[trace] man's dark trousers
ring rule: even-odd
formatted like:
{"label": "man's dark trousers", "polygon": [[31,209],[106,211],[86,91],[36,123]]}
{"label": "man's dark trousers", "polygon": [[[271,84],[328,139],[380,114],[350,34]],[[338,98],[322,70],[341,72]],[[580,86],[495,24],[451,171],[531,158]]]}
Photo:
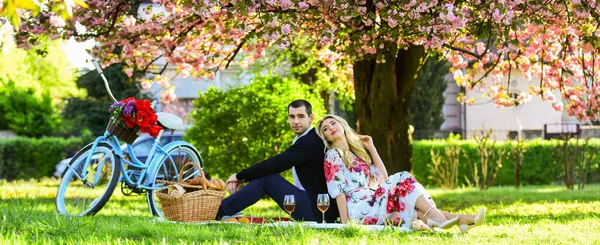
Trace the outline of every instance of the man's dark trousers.
{"label": "man's dark trousers", "polygon": [[294,195],[296,206],[296,210],[291,214],[294,220],[316,221],[318,216],[314,213],[313,204],[310,197],[306,191],[301,190],[286,180],[278,174],[274,174],[252,180],[237,192],[223,200],[219,209],[217,216],[217,218],[227,215],[233,215],[252,205],[265,196],[265,194],[269,196],[283,209],[283,200],[285,195]]}

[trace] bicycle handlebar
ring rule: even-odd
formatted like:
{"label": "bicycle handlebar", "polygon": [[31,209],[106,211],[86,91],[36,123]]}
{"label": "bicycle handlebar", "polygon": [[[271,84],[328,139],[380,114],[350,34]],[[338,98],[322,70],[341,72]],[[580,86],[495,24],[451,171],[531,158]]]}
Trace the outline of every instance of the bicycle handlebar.
{"label": "bicycle handlebar", "polygon": [[100,75],[104,82],[106,90],[111,98],[115,103],[118,102],[113,95],[111,91],[107,80],[99,64],[97,59],[95,59],[92,61],[97,71]]}

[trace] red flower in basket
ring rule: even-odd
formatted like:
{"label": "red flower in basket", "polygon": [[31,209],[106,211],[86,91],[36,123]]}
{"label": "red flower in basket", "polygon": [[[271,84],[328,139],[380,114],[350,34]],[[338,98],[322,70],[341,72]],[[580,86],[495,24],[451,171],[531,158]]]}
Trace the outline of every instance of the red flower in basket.
{"label": "red flower in basket", "polygon": [[115,123],[120,124],[124,124],[129,128],[149,134],[153,137],[157,137],[162,127],[157,124],[157,116],[149,100],[136,100],[132,97],[131,97],[124,100],[117,102],[110,106],[109,111]]}

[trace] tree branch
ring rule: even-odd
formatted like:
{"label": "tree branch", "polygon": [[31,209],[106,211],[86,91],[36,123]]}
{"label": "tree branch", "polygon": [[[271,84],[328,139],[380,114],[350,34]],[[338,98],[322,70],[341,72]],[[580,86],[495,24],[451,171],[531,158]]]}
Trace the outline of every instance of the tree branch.
{"label": "tree branch", "polygon": [[449,49],[463,53],[465,53],[475,57],[479,59],[482,59],[483,57],[483,55],[476,54],[476,53],[465,49],[459,48],[452,46],[451,46],[447,44],[443,44],[442,46]]}
{"label": "tree branch", "polygon": [[234,51],[227,56],[224,60],[228,60],[226,66],[225,64],[225,69],[227,69],[236,56],[248,39],[252,36],[254,36],[256,29],[258,29],[258,27],[256,27],[243,38]]}

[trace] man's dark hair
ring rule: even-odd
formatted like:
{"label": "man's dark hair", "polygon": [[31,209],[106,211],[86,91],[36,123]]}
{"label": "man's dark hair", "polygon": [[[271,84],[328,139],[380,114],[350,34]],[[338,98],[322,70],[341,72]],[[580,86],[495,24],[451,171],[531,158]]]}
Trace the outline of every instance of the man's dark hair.
{"label": "man's dark hair", "polygon": [[290,107],[297,108],[304,106],[306,108],[307,116],[310,116],[312,113],[312,106],[308,101],[301,99],[297,100],[295,100],[290,103],[287,108],[288,108],[288,113]]}

